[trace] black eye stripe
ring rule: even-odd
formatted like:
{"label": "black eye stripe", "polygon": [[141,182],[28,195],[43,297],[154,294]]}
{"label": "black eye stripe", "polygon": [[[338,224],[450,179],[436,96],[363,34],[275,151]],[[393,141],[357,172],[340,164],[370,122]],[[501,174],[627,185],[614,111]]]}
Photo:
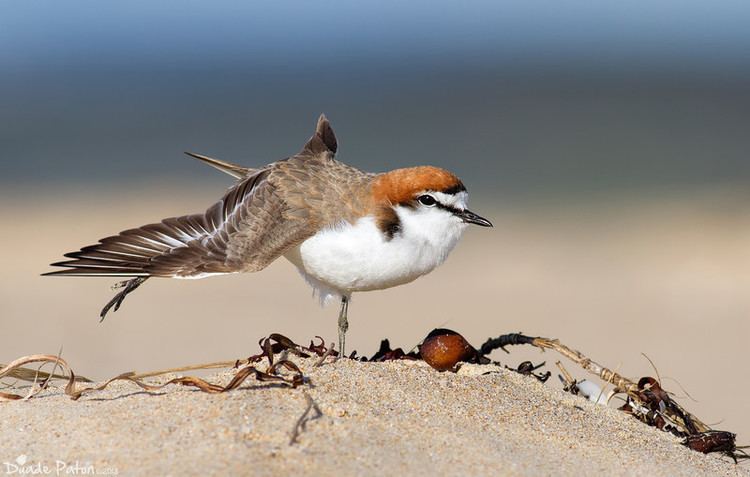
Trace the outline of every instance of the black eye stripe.
{"label": "black eye stripe", "polygon": [[[461,214],[465,211],[454,206],[445,204],[441,202],[435,197],[427,193],[418,196],[414,199],[400,203],[399,206],[410,208],[415,208],[418,204],[422,204],[426,206],[435,207],[449,212],[453,214]],[[424,197],[429,197],[434,202],[426,204],[420,200]]]}
{"label": "black eye stripe", "polygon": [[435,205],[439,209],[447,211],[453,214],[460,214],[464,211],[453,206],[447,205],[437,201]]}
{"label": "black eye stripe", "polygon": [[432,195],[428,194],[423,194],[418,196],[416,200],[420,203],[426,206],[433,206],[439,209],[444,210],[456,215],[464,213],[463,209],[459,209],[453,206],[442,203],[437,198]]}

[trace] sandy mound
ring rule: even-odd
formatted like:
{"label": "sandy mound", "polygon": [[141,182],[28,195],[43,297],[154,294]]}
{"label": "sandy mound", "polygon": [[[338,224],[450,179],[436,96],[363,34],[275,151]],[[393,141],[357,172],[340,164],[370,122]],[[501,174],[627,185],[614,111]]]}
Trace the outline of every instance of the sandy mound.
{"label": "sandy mound", "polygon": [[[222,394],[207,394],[174,384],[152,396],[129,383],[117,382],[103,391],[85,395],[73,402],[57,387],[27,402],[4,402],[0,410],[3,427],[2,471],[45,465],[51,475],[87,471],[124,475],[206,475],[210,474],[289,475],[380,475],[387,473],[410,475],[547,475],[750,475],[748,468],[717,455],[704,455],[682,447],[678,438],[644,425],[626,414],[565,393],[525,376],[493,366],[464,365],[458,373],[438,373],[423,362],[362,363],[345,359],[313,368],[314,359],[295,359],[310,382],[295,389],[249,380],[237,390]],[[320,408],[322,416],[308,421],[296,444],[290,445],[291,433],[306,407],[306,392]],[[225,371],[208,379],[226,384],[233,374]]]}

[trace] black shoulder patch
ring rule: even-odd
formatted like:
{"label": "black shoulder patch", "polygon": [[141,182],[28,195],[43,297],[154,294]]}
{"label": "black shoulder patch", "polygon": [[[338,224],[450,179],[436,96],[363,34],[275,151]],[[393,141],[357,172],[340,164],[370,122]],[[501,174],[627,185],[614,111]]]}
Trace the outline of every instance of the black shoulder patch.
{"label": "black shoulder patch", "polygon": [[378,227],[385,236],[388,241],[392,240],[397,234],[401,232],[402,228],[400,220],[394,209],[390,207],[385,207],[377,223]]}

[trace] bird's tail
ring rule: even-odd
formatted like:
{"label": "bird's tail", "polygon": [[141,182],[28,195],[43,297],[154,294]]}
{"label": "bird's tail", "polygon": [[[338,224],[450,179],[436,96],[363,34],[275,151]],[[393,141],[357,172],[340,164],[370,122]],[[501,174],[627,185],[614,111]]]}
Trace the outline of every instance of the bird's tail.
{"label": "bird's tail", "polygon": [[207,164],[237,179],[243,179],[258,171],[256,169],[248,168],[199,154],[189,152],[185,152],[187,155],[202,161]]}

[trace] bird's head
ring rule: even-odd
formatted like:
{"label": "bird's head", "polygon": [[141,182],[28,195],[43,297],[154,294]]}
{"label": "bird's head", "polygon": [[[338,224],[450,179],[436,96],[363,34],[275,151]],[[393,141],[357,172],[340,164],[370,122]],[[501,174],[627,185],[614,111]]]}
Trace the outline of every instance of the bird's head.
{"label": "bird's head", "polygon": [[486,227],[492,227],[491,222],[467,209],[468,194],[464,185],[456,175],[443,169],[430,166],[415,167],[395,170],[380,175],[373,181],[372,196],[379,209],[379,224],[382,231],[392,237],[408,228],[411,234],[432,236],[446,234],[461,233],[468,223]]}

